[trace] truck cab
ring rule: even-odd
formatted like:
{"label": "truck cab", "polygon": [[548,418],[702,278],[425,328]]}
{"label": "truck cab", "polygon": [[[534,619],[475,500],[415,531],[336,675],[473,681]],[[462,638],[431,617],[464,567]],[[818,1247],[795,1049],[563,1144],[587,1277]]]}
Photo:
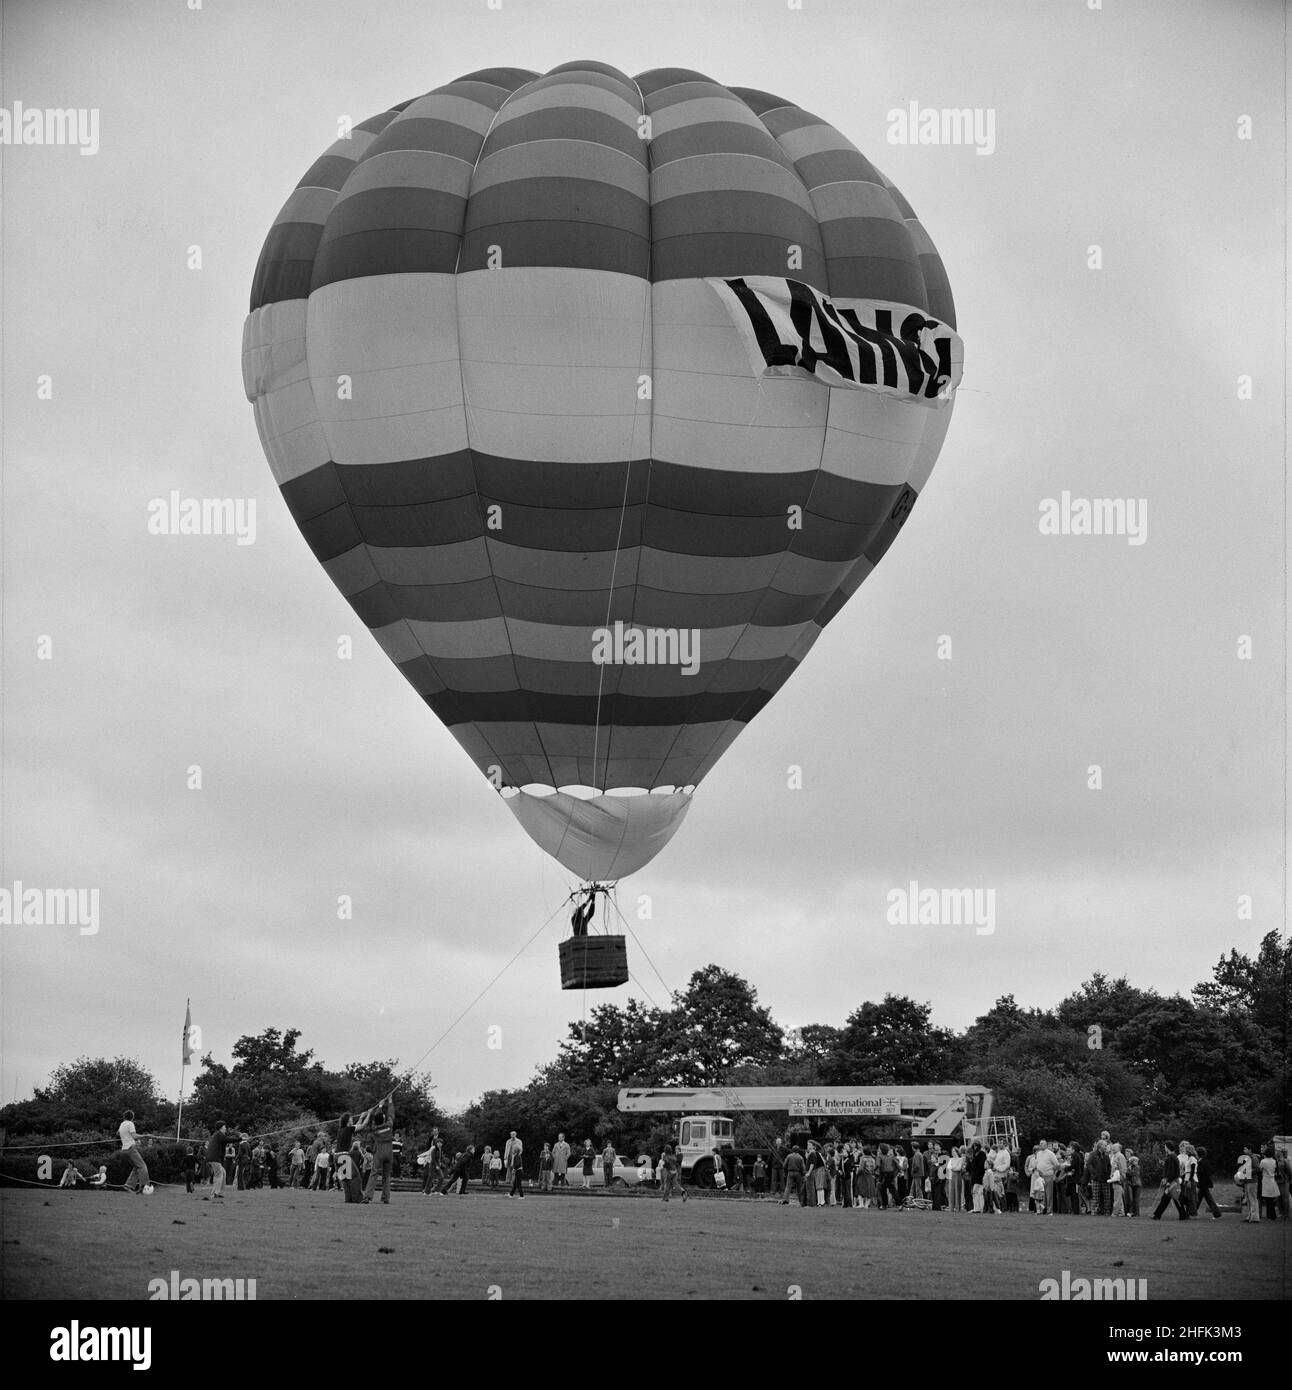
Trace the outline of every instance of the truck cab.
{"label": "truck cab", "polygon": [[678,1131],[678,1150],[683,1179],[692,1181],[701,1186],[713,1186],[714,1160],[713,1155],[722,1148],[733,1144],[733,1121],[730,1117],[710,1115],[687,1115],[680,1120]]}

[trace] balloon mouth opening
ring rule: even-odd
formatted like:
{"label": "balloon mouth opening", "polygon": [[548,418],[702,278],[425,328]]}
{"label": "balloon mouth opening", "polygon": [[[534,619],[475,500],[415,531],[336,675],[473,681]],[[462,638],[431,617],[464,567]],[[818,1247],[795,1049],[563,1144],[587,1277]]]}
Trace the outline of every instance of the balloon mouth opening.
{"label": "balloon mouth opening", "polygon": [[680,786],[669,784],[651,788],[637,787],[620,787],[601,789],[578,784],[571,784],[558,788],[548,784],[531,783],[521,786],[506,786],[500,789],[501,797],[507,801],[521,794],[538,798],[548,798],[560,794],[569,796],[578,800],[591,801],[604,796],[627,799],[653,795],[664,796],[679,794],[690,796],[695,792],[696,784]]}

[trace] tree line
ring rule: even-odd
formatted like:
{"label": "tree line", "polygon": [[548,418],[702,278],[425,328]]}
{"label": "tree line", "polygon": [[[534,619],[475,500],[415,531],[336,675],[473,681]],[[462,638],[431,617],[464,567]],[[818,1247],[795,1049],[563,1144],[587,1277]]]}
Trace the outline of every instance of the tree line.
{"label": "tree line", "polygon": [[[1088,1142],[1106,1128],[1146,1156],[1167,1139],[1189,1138],[1227,1165],[1245,1144],[1289,1132],[1289,982],[1292,975],[1292,942],[1271,931],[1251,958],[1233,949],[1188,996],[1161,994],[1097,972],[1052,1009],[1023,1008],[1007,994],[960,1033],[933,1024],[930,1005],[894,993],[859,1005],[840,1026],[819,1022],[789,1031],[777,1023],[748,982],[714,964],[697,971],[666,1008],[635,1000],[595,1007],[586,1022],[571,1023],[555,1057],[522,1086],[486,1092],[458,1115],[442,1113],[429,1074],[400,1072],[396,1059],[350,1064],[333,1071],[299,1048],[300,1030],[270,1028],[235,1042],[229,1067],[206,1055],[183,1111],[185,1135],[200,1136],[222,1119],[250,1133],[308,1134],[345,1111],[357,1112],[395,1088],[397,1124],[408,1145],[420,1147],[435,1124],[450,1148],[501,1144],[512,1128],[540,1143],[563,1131],[571,1141],[612,1142],[619,1152],[655,1151],[670,1134],[668,1118],[618,1112],[618,1088],[633,1085],[906,1085],[959,1083],[991,1087],[997,1114],[1014,1114],[1025,1148],[1040,1138]],[[79,1059],[58,1068],[32,1099],[0,1109],[10,1145],[28,1138],[95,1137],[114,1132],[123,1109],[133,1108],[140,1133],[167,1134],[175,1129],[176,1110],[148,1072],[131,1059]],[[783,1118],[740,1117],[737,1142],[759,1143]],[[900,1135],[870,1126],[864,1132],[876,1140]]]}

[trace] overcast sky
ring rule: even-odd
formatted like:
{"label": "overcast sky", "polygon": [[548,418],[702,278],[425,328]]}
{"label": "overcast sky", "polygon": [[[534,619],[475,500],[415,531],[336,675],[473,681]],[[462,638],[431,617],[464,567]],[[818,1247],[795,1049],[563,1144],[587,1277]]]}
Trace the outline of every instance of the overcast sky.
{"label": "overcast sky", "polygon": [[[356,122],[480,67],[597,59],[630,73],[677,65],[793,100],[837,126],[899,186],[938,245],[955,294],[967,366],[948,440],[909,526],[804,664],[702,784],[683,831],[619,896],[659,976],[629,941],[633,974],[657,1002],[711,960],[745,976],[781,1023],[831,1022],[890,990],[932,1003],[935,1022],[962,1028],[1003,994],[1050,1006],[1099,969],[1166,992],[1189,990],[1232,946],[1248,952],[1284,919],[1286,202],[1283,7],[1275,3],[868,3],[750,0],[353,3],[8,2],[3,7],[3,106],[98,108],[98,150],[3,146],[3,809],[0,885],[99,888],[101,928],[2,926],[2,1100],[22,1099],[76,1055],[135,1055],[175,1093],[185,997],[219,1061],[241,1034],[295,1026],[326,1065],[385,1057],[415,1064],[562,901],[572,883],[534,844],[354,616],[296,532],[263,457],[240,377],[241,332],[257,253],[285,197],[349,115]],[[559,916],[425,1060],[445,1107],[530,1078],[584,1004],[558,987]],[[257,539],[149,536],[148,501],[170,495],[257,499]],[[910,882],[995,891],[995,928],[889,925],[886,893]],[[1040,534],[1039,504],[1063,493],[1147,500],[1148,539]],[[996,149],[888,144],[888,111],[910,104],[993,111]],[[340,894],[353,896],[354,921],[337,921]]]}

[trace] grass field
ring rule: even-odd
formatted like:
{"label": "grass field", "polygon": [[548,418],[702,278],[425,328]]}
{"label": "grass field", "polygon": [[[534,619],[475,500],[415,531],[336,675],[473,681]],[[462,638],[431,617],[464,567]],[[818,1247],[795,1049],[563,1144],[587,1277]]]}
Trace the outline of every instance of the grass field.
{"label": "grass field", "polygon": [[1230,1212],[1222,1220],[1114,1219],[802,1208],[714,1195],[664,1205],[653,1195],[583,1194],[532,1195],[522,1202],[489,1192],[444,1198],[397,1191],[390,1205],[347,1205],[334,1195],[285,1190],[230,1193],[222,1204],[160,1186],[153,1196],[13,1189],[0,1190],[0,1298],[147,1299],[152,1278],[254,1278],[257,1300],[337,1297],[340,1271],[351,1297],[481,1299],[595,1299],[786,1299],[796,1287],[804,1299],[1038,1298],[1042,1278],[1146,1278],[1149,1301],[1211,1298],[1255,1300],[1287,1298],[1290,1222],[1246,1225]]}

